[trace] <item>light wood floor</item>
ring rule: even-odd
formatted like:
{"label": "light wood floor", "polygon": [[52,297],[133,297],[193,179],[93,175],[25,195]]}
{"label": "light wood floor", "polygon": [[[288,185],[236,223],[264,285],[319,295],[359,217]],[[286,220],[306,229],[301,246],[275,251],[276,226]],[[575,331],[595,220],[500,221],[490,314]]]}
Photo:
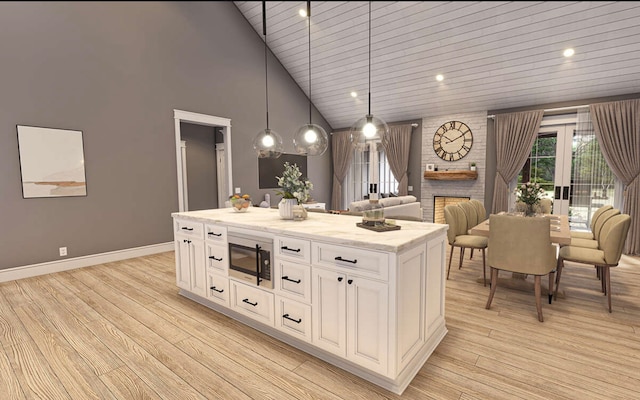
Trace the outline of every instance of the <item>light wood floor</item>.
{"label": "light wood floor", "polygon": [[612,270],[613,314],[606,312],[606,297],[601,294],[593,269],[567,264],[563,274],[563,298],[543,306],[545,323],[537,322],[533,293],[498,286],[491,310],[484,309],[489,289],[476,281],[481,274],[481,255],[465,259],[462,271],[453,266],[446,290],[446,319],[449,333],[401,397],[393,394],[177,295],[173,252],[161,254],[0,284],[0,398],[79,399],[344,399],[636,399],[640,398],[640,258],[624,257],[622,265]]}

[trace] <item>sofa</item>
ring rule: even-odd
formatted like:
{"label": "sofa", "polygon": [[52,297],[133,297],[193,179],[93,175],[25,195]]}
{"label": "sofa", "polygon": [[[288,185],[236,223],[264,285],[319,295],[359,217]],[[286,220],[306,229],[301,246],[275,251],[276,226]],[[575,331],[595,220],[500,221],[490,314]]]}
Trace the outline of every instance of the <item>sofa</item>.
{"label": "sofa", "polygon": [[[408,195],[406,196],[388,197],[379,199],[379,204],[382,206],[385,218],[400,219],[405,219],[421,221],[423,220],[420,202],[418,202],[415,196]],[[347,211],[341,214],[354,215],[362,215],[363,211],[367,210],[371,208],[371,204],[369,200],[351,202]]]}

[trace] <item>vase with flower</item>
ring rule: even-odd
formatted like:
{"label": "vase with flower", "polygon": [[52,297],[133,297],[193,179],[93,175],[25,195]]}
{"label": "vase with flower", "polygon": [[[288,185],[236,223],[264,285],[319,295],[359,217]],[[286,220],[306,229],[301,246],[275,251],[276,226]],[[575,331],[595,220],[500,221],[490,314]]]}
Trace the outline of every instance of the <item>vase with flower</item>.
{"label": "vase with flower", "polygon": [[513,190],[516,196],[516,211],[523,212],[525,216],[533,216],[539,211],[539,203],[545,192],[538,183],[527,182],[519,185]]}
{"label": "vase with flower", "polygon": [[278,206],[280,217],[284,219],[294,219],[294,208],[308,200],[310,192],[313,188],[313,184],[308,180],[303,177],[296,163],[292,165],[288,162],[284,162],[284,172],[281,177],[276,177],[280,190],[276,191],[276,194],[281,195],[282,199]]}

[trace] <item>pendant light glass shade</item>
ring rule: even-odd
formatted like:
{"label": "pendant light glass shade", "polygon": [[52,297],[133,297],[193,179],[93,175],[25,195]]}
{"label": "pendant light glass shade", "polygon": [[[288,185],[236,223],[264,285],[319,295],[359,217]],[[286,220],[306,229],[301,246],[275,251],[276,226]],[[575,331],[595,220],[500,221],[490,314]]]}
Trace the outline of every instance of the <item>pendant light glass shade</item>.
{"label": "pendant light glass shade", "polygon": [[308,156],[313,156],[322,155],[328,147],[328,136],[326,132],[321,126],[312,123],[311,84],[311,18],[310,1],[307,1],[307,15],[309,34],[309,50],[308,48],[309,61],[309,123],[302,126],[295,132],[293,140],[295,151],[299,154],[304,154]]}
{"label": "pendant light glass shade", "polygon": [[301,126],[296,132],[293,139],[295,151],[300,154],[304,154],[310,156],[322,155],[328,147],[328,136],[325,130],[319,125],[309,123]]}
{"label": "pendant light glass shade", "polygon": [[355,145],[371,140],[381,141],[385,135],[389,134],[389,128],[385,121],[380,118],[373,116],[371,112],[371,30],[371,0],[369,3],[369,72],[369,78],[368,83],[369,87],[368,100],[368,114],[356,121],[352,126],[350,130],[350,139],[352,144]]}
{"label": "pendant light glass shade", "polygon": [[277,158],[282,155],[284,147],[282,137],[276,132],[269,128],[268,95],[268,80],[267,57],[268,53],[267,48],[266,11],[266,2],[262,1],[263,21],[264,48],[265,66],[265,87],[266,109],[266,128],[258,133],[253,142],[253,147],[259,158]]}
{"label": "pendant light glass shade", "polygon": [[267,128],[258,133],[253,142],[253,147],[259,158],[277,158],[281,156],[284,149],[282,137],[276,132]]}

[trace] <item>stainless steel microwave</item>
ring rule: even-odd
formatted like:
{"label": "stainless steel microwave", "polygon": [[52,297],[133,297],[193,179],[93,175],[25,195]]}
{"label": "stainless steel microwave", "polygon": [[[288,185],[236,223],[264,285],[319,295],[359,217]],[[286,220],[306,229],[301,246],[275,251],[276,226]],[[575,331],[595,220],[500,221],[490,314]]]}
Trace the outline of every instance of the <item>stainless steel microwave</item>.
{"label": "stainless steel microwave", "polygon": [[273,261],[273,240],[261,237],[256,237],[234,232],[229,232],[227,237],[229,250],[229,276],[234,277],[251,284],[273,289],[274,288],[272,267]]}

